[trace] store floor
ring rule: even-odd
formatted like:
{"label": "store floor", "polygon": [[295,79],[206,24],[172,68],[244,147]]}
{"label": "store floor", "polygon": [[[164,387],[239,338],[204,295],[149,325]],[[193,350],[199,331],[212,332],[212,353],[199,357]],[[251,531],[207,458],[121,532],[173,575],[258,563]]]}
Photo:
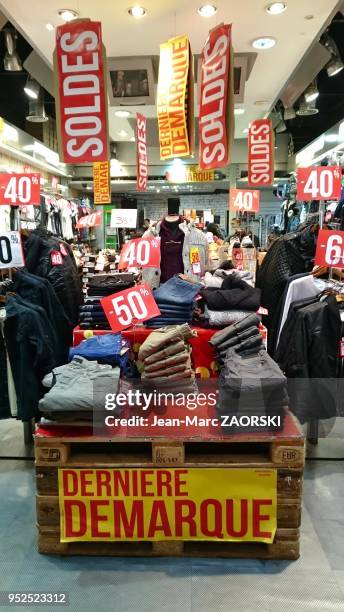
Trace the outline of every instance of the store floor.
{"label": "store floor", "polygon": [[[36,550],[35,515],[35,488],[33,462],[21,460],[0,460],[0,590],[69,592],[70,605],[53,609],[76,611],[119,612],[205,611],[247,612],[344,611],[344,461],[311,461],[306,464],[304,492],[304,508],[302,522],[301,558],[297,562],[244,560],[182,559],[159,558],[131,559],[88,557],[56,557],[39,555]],[[0,425],[1,455],[15,456],[22,445],[22,425],[3,421]],[[344,438],[335,438],[333,431],[331,435],[336,448],[341,449],[344,457]],[[319,450],[331,441],[320,440]],[[40,605],[39,610],[53,610]],[[337,424],[340,432],[344,423]]]}

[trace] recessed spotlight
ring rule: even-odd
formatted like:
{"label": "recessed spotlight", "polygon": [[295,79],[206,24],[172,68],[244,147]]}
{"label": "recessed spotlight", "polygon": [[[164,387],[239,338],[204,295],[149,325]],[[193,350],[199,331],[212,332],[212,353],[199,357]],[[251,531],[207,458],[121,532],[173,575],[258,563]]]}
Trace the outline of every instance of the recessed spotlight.
{"label": "recessed spotlight", "polygon": [[119,136],[124,137],[128,135],[127,131],[123,130],[121,130],[118,132]]}
{"label": "recessed spotlight", "polygon": [[249,128],[245,128],[243,131],[244,134],[247,134],[249,130],[247,129]]}
{"label": "recessed spotlight", "polygon": [[58,14],[65,22],[69,22],[78,17],[79,15],[79,13],[77,11],[69,9],[60,9],[59,11],[58,9]]}
{"label": "recessed spotlight", "polygon": [[147,15],[147,11],[144,7],[138,6],[137,5],[132,7],[127,12],[133,17],[137,19],[139,19]]}
{"label": "recessed spotlight", "polygon": [[311,20],[315,17],[314,16],[313,14],[309,14],[305,16],[305,20]]}
{"label": "recessed spotlight", "polygon": [[157,193],[160,193],[160,189],[158,188],[156,189]]}
{"label": "recessed spotlight", "polygon": [[130,139],[131,142],[135,142],[136,138],[135,140],[135,136],[132,136]]}
{"label": "recessed spotlight", "polygon": [[267,36],[265,37],[261,37],[253,40],[252,42],[252,46],[257,49],[262,50],[266,50],[271,48],[275,46],[276,44],[276,39]]}
{"label": "recessed spotlight", "polygon": [[49,31],[53,31],[55,29],[53,24],[49,23],[46,24],[46,29]]}
{"label": "recessed spotlight", "polygon": [[245,109],[241,108],[235,108],[234,110],[234,114],[237,115],[241,115],[245,113]]}
{"label": "recessed spotlight", "polygon": [[127,110],[117,110],[116,112],[115,110],[115,115],[118,117],[126,118],[130,116],[132,114]]}
{"label": "recessed spotlight", "polygon": [[210,4],[206,4],[202,6],[197,10],[197,11],[199,15],[205,18],[209,18],[215,15],[217,11],[217,7],[214,5]]}
{"label": "recessed spotlight", "polygon": [[277,15],[283,13],[287,8],[287,4],[283,2],[273,2],[266,7],[266,10],[269,14],[273,15]]}

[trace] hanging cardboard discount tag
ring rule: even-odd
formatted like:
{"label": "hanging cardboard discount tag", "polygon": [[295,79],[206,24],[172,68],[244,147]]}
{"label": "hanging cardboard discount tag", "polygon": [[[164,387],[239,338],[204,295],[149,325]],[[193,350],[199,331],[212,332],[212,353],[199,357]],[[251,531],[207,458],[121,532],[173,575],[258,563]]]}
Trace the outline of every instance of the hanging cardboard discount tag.
{"label": "hanging cardboard discount tag", "polygon": [[0,173],[0,205],[11,205],[15,206],[40,205],[40,173],[24,173],[14,174]]}
{"label": "hanging cardboard discount tag", "polygon": [[318,235],[315,259],[315,265],[344,268],[344,231],[320,230]]}
{"label": "hanging cardboard discount tag", "polygon": [[0,232],[0,269],[4,269],[24,267],[25,263],[21,239],[20,232],[18,231],[11,231],[9,232]]}
{"label": "hanging cardboard discount tag", "polygon": [[275,142],[271,119],[261,119],[253,121],[249,124],[248,141],[248,184],[253,187],[260,186],[268,186],[273,183],[274,175],[274,144]]}
{"label": "hanging cardboard discount tag", "polygon": [[137,113],[136,128],[136,137],[137,159],[137,191],[147,191],[148,175],[148,167],[147,144],[147,123],[146,118],[144,115]]}
{"label": "hanging cardboard discount tag", "polygon": [[339,199],[341,192],[342,171],[340,167],[332,166],[334,167],[319,167],[297,168],[297,199],[303,201]]}
{"label": "hanging cardboard discount tag", "polygon": [[158,268],[160,265],[160,246],[161,238],[151,238],[142,238],[130,240],[129,242],[124,244],[121,251],[118,265],[118,269],[121,270],[131,267],[150,268],[148,267]]}
{"label": "hanging cardboard discount tag", "polygon": [[83,216],[85,217],[80,217],[76,225],[77,230],[78,229],[87,228],[101,225],[101,221],[102,211],[98,211],[89,215]]}
{"label": "hanging cardboard discount tag", "polygon": [[107,297],[101,300],[101,304],[111,327],[112,331],[118,332],[135,324],[143,322],[156,316],[160,316],[160,311],[154,299],[151,289],[147,285],[142,284]]}
{"label": "hanging cardboard discount tag", "polygon": [[231,24],[221,24],[209,32],[208,37],[202,51],[201,60],[201,71],[199,125],[200,142],[199,161],[200,168],[205,169],[220,168],[226,166],[230,160],[230,152],[234,136],[234,56],[232,46],[232,39]]}
{"label": "hanging cardboard discount tag", "polygon": [[229,207],[230,211],[235,212],[249,212],[254,213],[259,212],[260,204],[260,194],[259,190],[250,190],[230,189]]}

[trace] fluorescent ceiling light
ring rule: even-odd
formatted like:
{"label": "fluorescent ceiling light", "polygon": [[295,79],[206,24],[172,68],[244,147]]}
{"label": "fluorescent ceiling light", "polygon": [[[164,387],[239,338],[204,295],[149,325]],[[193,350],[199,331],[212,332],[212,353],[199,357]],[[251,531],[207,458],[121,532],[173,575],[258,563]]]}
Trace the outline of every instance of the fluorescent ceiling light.
{"label": "fluorescent ceiling light", "polygon": [[138,6],[134,6],[129,9],[128,12],[131,16],[137,19],[139,19],[147,15],[147,11],[144,7]]}
{"label": "fluorescent ceiling light", "polygon": [[71,9],[60,9],[59,11],[58,9],[58,14],[65,22],[69,22],[78,17],[79,15],[80,14],[76,11]]}
{"label": "fluorescent ceiling light", "polygon": [[234,114],[237,115],[241,115],[245,113],[245,109],[241,108],[235,108],[234,110]]}
{"label": "fluorescent ceiling light", "polygon": [[260,50],[266,50],[271,48],[275,46],[276,44],[276,39],[267,36],[265,37],[261,37],[253,40],[252,42],[252,46],[257,49]]}
{"label": "fluorescent ceiling light", "polygon": [[130,116],[132,114],[127,110],[117,110],[116,112],[115,110],[115,115],[118,117],[126,118]]}
{"label": "fluorescent ceiling light", "polygon": [[197,11],[199,15],[205,18],[209,18],[215,15],[217,11],[217,7],[214,5],[210,4],[206,4],[206,5],[201,6]]}
{"label": "fluorescent ceiling light", "polygon": [[277,15],[283,13],[287,8],[287,4],[283,2],[273,2],[266,7],[266,10],[269,14],[273,15]]}
{"label": "fluorescent ceiling light", "polygon": [[37,100],[39,96],[40,88],[39,83],[34,79],[28,76],[27,82],[26,83],[24,87],[24,90],[27,96],[28,96],[32,99]]}
{"label": "fluorescent ceiling light", "polygon": [[127,131],[126,131],[122,129],[123,130],[121,130],[118,132],[119,136],[124,137],[128,135]]}
{"label": "fluorescent ceiling light", "polygon": [[46,24],[46,29],[49,31],[53,31],[55,29],[53,24],[49,23]]}

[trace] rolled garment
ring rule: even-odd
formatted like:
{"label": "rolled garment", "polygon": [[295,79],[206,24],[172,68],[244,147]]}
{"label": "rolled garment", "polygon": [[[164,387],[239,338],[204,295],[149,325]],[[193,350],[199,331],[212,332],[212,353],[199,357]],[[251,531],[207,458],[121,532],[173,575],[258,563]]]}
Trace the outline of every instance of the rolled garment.
{"label": "rolled garment", "polygon": [[165,369],[169,367],[181,363],[187,363],[190,357],[190,352],[185,350],[166,359],[163,359],[151,364],[144,363],[144,369],[145,373],[149,373],[165,368]]}
{"label": "rolled garment", "polygon": [[244,281],[240,281],[246,288],[221,289],[211,288],[201,290],[201,294],[210,310],[217,311],[233,310],[258,311],[260,304],[260,290],[251,287]]}
{"label": "rolled garment", "polygon": [[140,347],[138,356],[141,361],[158,351],[162,349],[167,345],[182,340],[187,340],[198,335],[191,329],[188,324],[184,324],[180,325],[163,327],[151,333]]}
{"label": "rolled garment", "polygon": [[169,377],[176,373],[181,373],[187,371],[191,371],[191,361],[189,357],[186,362],[177,364],[168,368],[163,368],[159,370],[152,372],[148,372],[144,369],[144,374],[145,378],[150,379],[165,377]]}
{"label": "rolled garment", "polygon": [[219,352],[222,352],[228,350],[228,348],[234,347],[238,345],[248,338],[254,337],[260,335],[259,328],[252,326],[237,334],[231,338],[227,339],[219,344],[217,348]]}
{"label": "rolled garment", "polygon": [[171,344],[165,347],[161,350],[145,358],[144,362],[145,366],[152,364],[161,362],[164,359],[184,351],[187,346],[184,341],[179,341],[174,344]]}
{"label": "rolled garment", "polygon": [[251,338],[249,338],[245,340],[237,346],[236,346],[234,350],[240,355],[244,355],[246,351],[250,351],[249,355],[253,349],[255,349],[257,353],[264,347],[261,335],[258,333],[259,334]]}
{"label": "rolled garment", "polygon": [[181,317],[176,318],[176,317],[157,317],[155,318],[145,322],[145,326],[148,327],[163,327],[169,325],[179,325],[185,323],[190,323],[191,325],[191,318]]}
{"label": "rolled garment", "polygon": [[227,326],[230,324],[234,324],[241,321],[249,314],[245,311],[240,311],[234,310],[230,311],[224,310],[226,311],[212,311],[208,309],[207,312],[209,318],[209,322],[210,326],[216,327],[220,327]]}
{"label": "rolled garment", "polygon": [[182,279],[177,275],[175,275],[153,292],[154,297],[159,303],[174,304],[182,304],[180,305],[192,304],[196,296],[202,287],[202,285],[197,283],[186,281]]}
{"label": "rolled garment", "polygon": [[[171,381],[183,380],[188,378],[192,378],[194,373],[193,374],[193,370],[189,369],[190,370],[184,370],[180,372],[175,373],[168,376],[163,376],[159,377],[149,378],[143,373],[142,375],[142,379],[144,380],[148,380],[154,383],[159,386],[161,382],[162,383],[167,383]],[[168,385],[166,388],[167,388],[168,391]]]}
{"label": "rolled garment", "polygon": [[227,340],[227,339],[235,337],[238,334],[252,326],[258,327],[260,323],[260,319],[258,315],[250,313],[247,313],[245,317],[240,321],[225,328],[215,333],[212,337],[209,342],[213,347],[217,346]]}

